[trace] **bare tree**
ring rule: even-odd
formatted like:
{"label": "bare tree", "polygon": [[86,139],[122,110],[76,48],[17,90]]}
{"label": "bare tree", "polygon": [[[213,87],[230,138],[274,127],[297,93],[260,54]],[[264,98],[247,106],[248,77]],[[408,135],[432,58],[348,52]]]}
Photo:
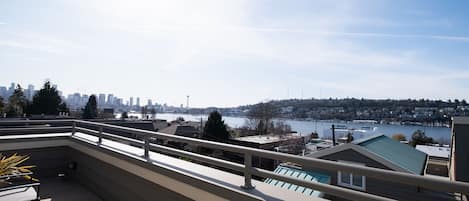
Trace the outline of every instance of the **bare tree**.
{"label": "bare tree", "polygon": [[265,102],[267,103],[260,103],[253,106],[252,106],[247,115],[247,117],[251,123],[256,123],[256,127],[252,127],[250,128],[255,128],[258,132],[260,134],[267,134],[271,125],[273,117],[274,118],[278,115],[278,111],[276,107],[270,102]]}
{"label": "bare tree", "polygon": [[304,137],[292,135],[288,135],[286,139],[285,137],[284,140],[279,147],[278,146],[279,151],[292,154],[298,154],[302,152],[305,148],[305,146]]}
{"label": "bare tree", "polygon": [[292,132],[291,126],[284,121],[282,120],[276,120],[274,125],[270,128],[272,133],[276,134],[281,135],[287,134]]}

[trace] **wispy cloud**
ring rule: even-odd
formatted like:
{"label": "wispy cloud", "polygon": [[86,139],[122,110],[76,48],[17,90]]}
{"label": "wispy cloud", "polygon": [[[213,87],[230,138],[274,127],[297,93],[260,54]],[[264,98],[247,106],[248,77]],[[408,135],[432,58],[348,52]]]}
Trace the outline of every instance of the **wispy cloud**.
{"label": "wispy cloud", "polygon": [[367,32],[347,32],[325,31],[319,31],[304,29],[265,27],[236,26],[217,26],[191,25],[180,26],[176,25],[163,25],[154,24],[150,25],[111,25],[113,28],[124,31],[133,32],[144,33],[167,32],[200,32],[215,31],[219,32],[238,31],[264,32],[277,33],[290,33],[307,34],[321,36],[329,36],[352,37],[364,37],[381,38],[400,39],[398,38],[407,39],[422,39],[441,40],[465,42],[469,42],[469,36],[445,35],[423,34],[399,34],[389,33]]}
{"label": "wispy cloud", "polygon": [[342,36],[363,37],[369,37],[390,38],[408,38],[423,39],[427,39],[448,40],[465,42],[469,42],[469,36],[462,36],[440,35],[430,35],[408,34],[398,34],[384,33],[362,32],[322,32],[322,34],[335,35]]}
{"label": "wispy cloud", "polygon": [[8,23],[2,22],[0,20],[0,25],[4,25]]}
{"label": "wispy cloud", "polygon": [[231,29],[254,31],[261,32],[279,32],[296,33],[300,33],[316,35],[331,36],[359,37],[365,37],[388,38],[405,38],[426,39],[449,40],[456,41],[469,42],[469,36],[442,35],[438,35],[408,34],[399,34],[387,33],[365,32],[342,32],[320,31],[315,31],[303,29],[298,29],[276,28],[270,28],[248,27],[236,27],[230,26],[232,27],[226,27],[227,31]]}
{"label": "wispy cloud", "polygon": [[59,54],[61,53],[61,51],[55,48],[51,47],[34,44],[26,43],[16,41],[12,41],[5,40],[1,41],[0,42],[0,46],[3,46],[13,48],[17,48],[33,50],[42,51],[50,53]]}
{"label": "wispy cloud", "polygon": [[83,48],[83,46],[78,44],[71,41],[60,39],[56,37],[51,37],[50,35],[46,35],[33,32],[12,32],[8,31],[2,33],[2,40],[0,40],[0,46],[12,48],[16,48],[32,50],[50,53],[54,54],[65,55],[67,51],[79,49]]}

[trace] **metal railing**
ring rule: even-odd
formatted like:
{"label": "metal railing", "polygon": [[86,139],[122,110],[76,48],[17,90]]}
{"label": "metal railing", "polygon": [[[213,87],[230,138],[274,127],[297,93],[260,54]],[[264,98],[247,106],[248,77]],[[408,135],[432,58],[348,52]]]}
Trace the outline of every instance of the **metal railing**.
{"label": "metal railing", "polygon": [[[143,158],[151,162],[149,151],[151,150],[177,156],[189,158],[196,161],[202,162],[240,172],[244,174],[244,185],[240,187],[248,190],[254,188],[252,184],[252,175],[254,175],[266,178],[271,178],[320,191],[338,197],[354,200],[392,200],[392,199],[363,192],[317,182],[311,182],[284,175],[280,175],[270,171],[252,166],[252,156],[294,163],[303,166],[313,167],[335,171],[343,171],[374,178],[380,180],[404,184],[444,192],[469,194],[469,183],[455,181],[451,181],[411,174],[362,166],[357,166],[333,161],[304,157],[259,149],[258,149],[223,143],[179,136],[156,132],[125,127],[93,122],[80,120],[25,120],[21,121],[0,121],[0,128],[2,125],[19,124],[29,125],[36,124],[68,124],[72,126],[61,126],[59,130],[55,127],[49,127],[48,131],[56,131],[68,128],[68,132],[72,132],[72,137],[78,132],[91,135],[98,137],[97,146],[101,145],[103,138],[115,141],[125,142],[127,144],[140,147],[144,150]],[[191,152],[151,143],[151,139],[156,139],[185,143],[197,146],[228,151],[244,155],[244,164],[240,164]],[[136,135],[137,139],[130,138],[103,132],[103,129]],[[22,131],[39,131],[44,132],[48,130],[42,127],[40,128],[29,128]],[[9,129],[0,129],[0,135],[8,134],[13,131],[10,127]],[[15,132],[26,128],[15,128]]]}

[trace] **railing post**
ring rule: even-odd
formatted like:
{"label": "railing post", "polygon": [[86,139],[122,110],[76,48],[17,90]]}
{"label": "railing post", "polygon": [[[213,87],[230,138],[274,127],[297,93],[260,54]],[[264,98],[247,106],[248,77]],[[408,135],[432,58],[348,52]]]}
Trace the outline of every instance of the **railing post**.
{"label": "railing post", "polygon": [[103,131],[103,127],[101,125],[99,128],[98,141],[98,145],[101,145],[102,143],[102,139],[103,133],[102,135]]}
{"label": "railing post", "polygon": [[72,136],[75,134],[76,130],[76,123],[74,120],[72,123]]}
{"label": "railing post", "polygon": [[150,146],[149,143],[150,145],[149,135],[147,134],[145,135],[144,136],[144,158],[148,160],[149,160],[149,150]]}
{"label": "railing post", "polygon": [[250,153],[245,153],[244,156],[244,174],[245,182],[243,186],[242,184],[241,188],[248,190],[251,190],[255,188],[256,187],[252,185],[252,175],[251,171],[252,167],[252,154]]}

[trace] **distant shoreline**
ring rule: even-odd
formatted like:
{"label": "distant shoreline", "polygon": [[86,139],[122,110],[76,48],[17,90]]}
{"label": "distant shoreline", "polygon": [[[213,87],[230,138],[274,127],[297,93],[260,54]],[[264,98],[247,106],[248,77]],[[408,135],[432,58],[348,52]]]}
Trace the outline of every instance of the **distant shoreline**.
{"label": "distant shoreline", "polygon": [[[449,124],[442,123],[434,124],[427,124],[419,122],[404,121],[402,122],[393,121],[384,123],[376,120],[364,120],[358,119],[354,120],[350,120],[328,119],[323,119],[299,118],[273,118],[276,120],[291,120],[296,121],[313,122],[334,123],[358,124],[366,124],[387,125],[391,125],[412,126],[418,126],[433,127],[450,128]],[[201,114],[179,113],[157,113],[160,114],[184,115],[201,116],[208,116],[208,114]],[[247,116],[239,115],[224,115],[224,117],[226,117],[247,118]],[[362,121],[375,121],[375,123],[365,122],[359,122]]]}

